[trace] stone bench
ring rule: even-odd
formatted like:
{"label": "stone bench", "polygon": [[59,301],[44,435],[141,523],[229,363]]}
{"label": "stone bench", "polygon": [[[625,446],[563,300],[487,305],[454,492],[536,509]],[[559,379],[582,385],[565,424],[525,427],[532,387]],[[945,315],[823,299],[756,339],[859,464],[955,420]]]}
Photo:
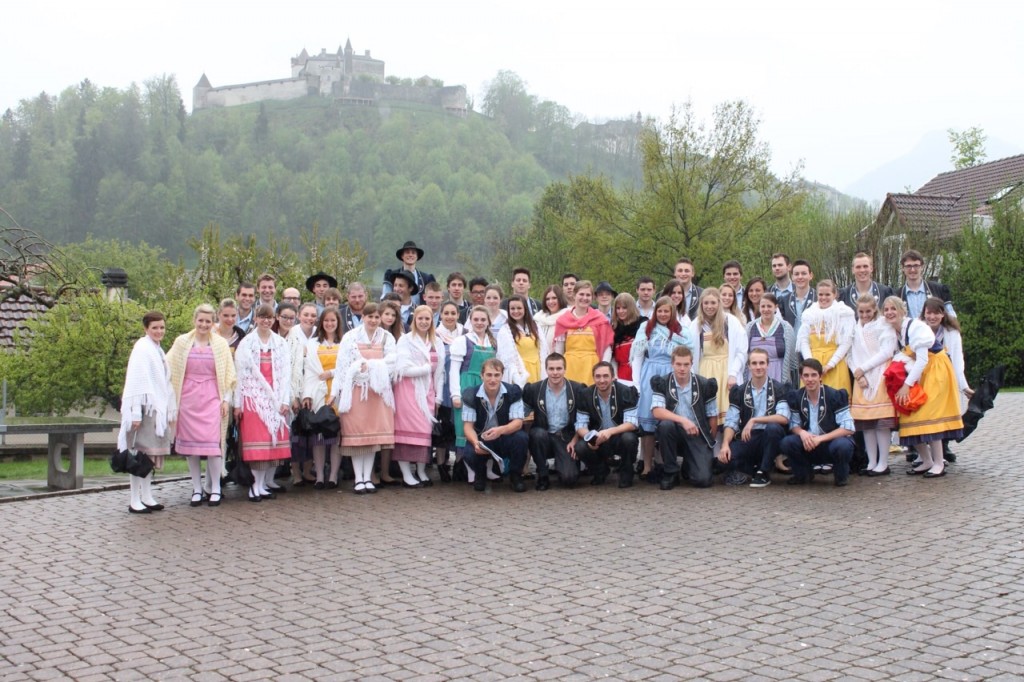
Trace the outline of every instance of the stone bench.
{"label": "stone bench", "polygon": [[[49,487],[60,490],[79,489],[83,487],[84,456],[84,440],[87,433],[109,432],[120,428],[120,422],[107,419],[76,417],[15,417],[0,421],[0,434],[14,435],[21,434],[45,434],[48,438],[48,465],[47,482]],[[62,456],[66,452],[70,463],[67,469],[63,468]]]}

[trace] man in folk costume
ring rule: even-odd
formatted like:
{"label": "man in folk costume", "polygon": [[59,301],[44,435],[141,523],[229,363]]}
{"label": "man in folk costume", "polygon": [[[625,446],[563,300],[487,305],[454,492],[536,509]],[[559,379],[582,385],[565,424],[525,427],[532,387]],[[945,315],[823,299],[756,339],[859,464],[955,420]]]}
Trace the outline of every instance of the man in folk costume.
{"label": "man in folk costume", "polygon": [[790,433],[780,443],[780,451],[788,457],[793,475],[786,483],[793,485],[806,484],[813,479],[813,464],[832,464],[835,486],[842,487],[848,484],[850,463],[854,450],[853,434],[854,424],[849,409],[848,396],[845,390],[832,388],[822,383],[823,368],[820,362],[812,357],[801,361],[801,378],[805,387],[790,393],[787,402],[790,407]]}
{"label": "man in folk costume", "polygon": [[466,388],[462,393],[462,413],[466,443],[463,449],[464,462],[475,471],[474,491],[485,492],[487,484],[487,469],[494,453],[500,458],[509,460],[510,481],[515,492],[520,493],[526,490],[520,474],[526,463],[528,438],[522,427],[525,408],[522,399],[522,392],[519,386],[501,381],[505,367],[499,359],[491,358],[484,361],[481,370],[482,384]]}
{"label": "man in folk costume", "polygon": [[529,444],[537,472],[536,490],[541,491],[550,488],[548,459],[554,459],[556,469],[563,487],[572,487],[577,483],[580,472],[575,449],[581,429],[585,434],[589,421],[588,413],[580,410],[579,400],[585,388],[582,384],[566,379],[566,359],[558,353],[551,353],[545,360],[547,378],[538,382],[528,384],[524,387],[523,402],[531,413],[533,424],[529,431]]}
{"label": "man in folk costume", "polygon": [[587,428],[576,433],[580,438],[575,445],[575,458],[584,462],[593,473],[591,485],[599,485],[604,483],[610,470],[610,463],[616,455],[621,459],[618,474],[618,488],[627,488],[632,486],[638,446],[637,432],[638,428],[637,413],[638,393],[636,388],[614,380],[613,367],[609,362],[599,362],[593,369],[594,385],[584,389],[581,395],[579,413],[588,416]]}
{"label": "man in folk costume", "polygon": [[678,458],[683,456],[690,483],[695,487],[704,488],[712,486],[712,464],[718,417],[717,396],[718,386],[715,378],[706,378],[693,373],[693,352],[688,346],[678,346],[672,350],[672,372],[665,376],[651,377],[650,388],[654,393],[652,401],[652,414],[658,421],[657,434],[663,461],[663,477],[660,483],[661,490],[670,490],[677,484],[681,470]]}
{"label": "man in folk costume", "polygon": [[770,473],[789,422],[790,412],[786,399],[789,385],[768,378],[769,353],[763,349],[752,349],[748,357],[749,380],[731,389],[729,395],[730,404],[726,415],[722,446],[718,455],[719,461],[728,466],[730,470],[752,475],[750,487],[764,487],[770,484]]}
{"label": "man in folk costume", "polygon": [[[410,240],[405,242],[396,252],[396,256],[402,263],[402,268],[385,270],[381,300],[386,294],[391,293],[395,273],[404,272],[409,274],[416,292],[422,291],[424,286],[429,282],[436,281],[432,274],[422,272],[417,269],[417,264],[425,254],[424,250],[418,247],[415,242]],[[414,305],[419,305],[422,301],[417,293],[413,293],[412,297]]]}
{"label": "man in folk costume", "polygon": [[325,307],[324,295],[328,289],[337,288],[338,283],[336,278],[321,271],[307,278],[305,285],[307,289],[314,295],[314,301],[316,305],[317,314],[322,313]]}

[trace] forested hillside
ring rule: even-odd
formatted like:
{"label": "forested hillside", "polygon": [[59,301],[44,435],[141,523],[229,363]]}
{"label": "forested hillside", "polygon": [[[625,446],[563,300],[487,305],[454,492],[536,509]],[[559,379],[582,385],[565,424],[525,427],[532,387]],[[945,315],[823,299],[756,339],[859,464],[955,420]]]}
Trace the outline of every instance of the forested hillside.
{"label": "forested hillside", "polygon": [[393,101],[378,107],[341,106],[330,99],[315,98],[186,113],[175,77],[161,76],[124,90],[100,87],[87,80],[54,96],[44,93],[5,112],[0,123],[0,203],[23,225],[58,243],[77,242],[89,236],[146,242],[163,248],[173,258],[190,256],[186,241],[210,222],[218,223],[226,234],[286,235],[318,222],[321,232],[357,240],[370,254],[370,266],[391,262],[396,244],[413,237],[440,263],[489,263],[494,237],[529,221],[533,207],[549,182],[587,171],[605,175],[617,182],[637,180],[641,165],[635,142],[639,121],[579,125],[563,106],[536,100],[514,74],[502,71],[492,83],[480,112],[461,118],[431,108]]}

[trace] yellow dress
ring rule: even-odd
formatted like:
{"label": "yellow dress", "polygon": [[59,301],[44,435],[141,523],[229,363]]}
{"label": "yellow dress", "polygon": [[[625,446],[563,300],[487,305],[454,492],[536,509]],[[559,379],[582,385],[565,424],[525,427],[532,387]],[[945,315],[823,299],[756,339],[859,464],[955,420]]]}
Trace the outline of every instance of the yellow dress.
{"label": "yellow dress", "polygon": [[[333,371],[336,367],[337,357],[339,346],[335,344],[320,344],[317,349],[317,355],[322,367],[325,372]],[[331,395],[332,379],[328,379],[326,383],[327,385],[327,396]]]}
{"label": "yellow dress", "polygon": [[[964,427],[960,410],[959,387],[952,364],[947,354],[941,349],[936,352],[929,352],[929,359],[919,381],[927,397],[926,403],[912,415],[900,415],[899,420],[899,431],[901,444],[910,445],[922,442],[928,442],[942,438],[957,438]],[[914,352],[908,345],[903,352],[912,359],[916,357]]]}
{"label": "yellow dress", "polygon": [[569,330],[566,336],[565,348],[566,366],[565,378],[586,385],[593,383],[592,375],[594,366],[601,358],[597,355],[595,334],[590,326],[579,329]]}
{"label": "yellow dress", "polygon": [[703,346],[700,356],[700,365],[697,373],[706,378],[714,378],[718,381],[717,402],[720,418],[724,419],[729,407],[729,391],[728,387],[729,373],[729,345],[728,340],[719,346],[714,343],[711,331],[705,331],[703,337]]}
{"label": "yellow dress", "polygon": [[[823,367],[831,361],[838,348],[838,344],[834,341],[825,341],[824,334],[817,330],[812,330],[808,339],[812,356],[820,362]],[[852,393],[852,381],[850,372],[844,357],[831,371],[826,372],[822,378],[822,383],[836,389],[846,389],[848,397]]]}
{"label": "yellow dress", "polygon": [[539,343],[537,338],[521,334],[516,342],[519,355],[528,374],[528,382],[533,383],[541,380],[541,363]]}

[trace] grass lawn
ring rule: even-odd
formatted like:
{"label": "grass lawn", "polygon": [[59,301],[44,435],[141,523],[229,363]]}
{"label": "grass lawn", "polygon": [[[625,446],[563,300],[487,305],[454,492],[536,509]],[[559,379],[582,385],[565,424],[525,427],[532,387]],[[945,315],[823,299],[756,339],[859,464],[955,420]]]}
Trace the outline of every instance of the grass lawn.
{"label": "grass lawn", "polygon": [[[47,477],[47,462],[45,457],[38,457],[28,461],[6,461],[0,462],[0,480],[40,480],[45,481]],[[84,463],[84,477],[113,475],[107,458],[94,458],[86,457]],[[188,472],[187,462],[179,457],[165,459],[165,464],[159,475],[178,474],[184,474]]]}

